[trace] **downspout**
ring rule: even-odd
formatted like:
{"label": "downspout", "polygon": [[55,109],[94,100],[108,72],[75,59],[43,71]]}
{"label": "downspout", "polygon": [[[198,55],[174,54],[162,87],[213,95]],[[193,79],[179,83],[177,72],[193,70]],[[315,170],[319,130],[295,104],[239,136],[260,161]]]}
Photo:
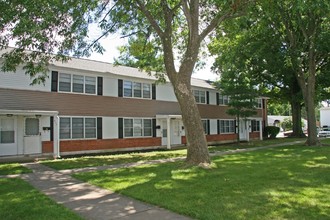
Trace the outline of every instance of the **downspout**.
{"label": "downspout", "polygon": [[56,139],[57,143],[57,157],[60,158],[61,157],[60,154],[60,142],[59,138],[60,130],[59,120],[59,116],[58,115],[56,116],[57,120],[57,141]]}

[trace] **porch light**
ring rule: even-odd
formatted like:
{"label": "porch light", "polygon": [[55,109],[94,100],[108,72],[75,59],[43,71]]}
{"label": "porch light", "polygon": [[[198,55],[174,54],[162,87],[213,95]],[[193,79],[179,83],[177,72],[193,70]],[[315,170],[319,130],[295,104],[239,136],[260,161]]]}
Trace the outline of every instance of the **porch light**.
{"label": "porch light", "polygon": [[12,117],[14,115],[12,114],[6,114],[7,117]]}
{"label": "porch light", "polygon": [[34,116],[37,118],[40,118],[41,116],[42,115],[38,114]]}

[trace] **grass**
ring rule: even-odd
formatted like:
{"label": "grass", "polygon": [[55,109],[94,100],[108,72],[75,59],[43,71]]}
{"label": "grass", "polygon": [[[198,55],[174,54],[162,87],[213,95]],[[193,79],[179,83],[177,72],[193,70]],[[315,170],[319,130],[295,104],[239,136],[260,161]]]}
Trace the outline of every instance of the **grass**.
{"label": "grass", "polygon": [[23,219],[27,220],[31,219],[32,220],[36,219],[41,220],[49,220],[53,219],[70,220],[81,219],[80,217],[63,206],[58,204],[46,196],[36,190],[30,185],[24,181],[20,179],[16,178],[8,179],[10,178],[0,178],[0,219],[12,220]]}
{"label": "grass", "polygon": [[4,164],[0,164],[0,175],[5,175],[18,174],[29,173],[32,171],[29,169],[24,167],[17,163],[8,163]]}
{"label": "grass", "polygon": [[203,169],[198,167],[184,168],[180,162],[151,165],[146,165],[138,167],[77,174],[73,175],[77,178],[105,188],[111,189],[123,194],[148,202],[197,219],[209,220],[230,219],[330,219],[330,147],[308,147],[301,145],[297,145],[237,154],[213,157],[213,169]]}
{"label": "grass", "polygon": [[[57,170],[71,169],[78,168],[99,166],[119,164],[136,162],[143,161],[162,159],[172,158],[177,157],[185,157],[187,152],[185,148],[180,150],[168,150],[147,152],[133,153],[127,153],[111,155],[89,156],[59,159],[60,160],[52,160],[42,161],[41,163]],[[270,145],[279,143],[296,141],[301,139],[291,139],[280,139],[260,141],[252,141],[248,143],[234,144],[229,144],[209,147],[210,153],[242,148],[249,148],[253,147]]]}

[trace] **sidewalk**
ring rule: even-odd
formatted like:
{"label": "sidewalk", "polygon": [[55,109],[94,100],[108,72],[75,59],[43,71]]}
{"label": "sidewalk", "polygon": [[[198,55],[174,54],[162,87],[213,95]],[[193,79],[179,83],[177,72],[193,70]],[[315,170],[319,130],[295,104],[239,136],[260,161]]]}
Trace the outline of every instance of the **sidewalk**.
{"label": "sidewalk", "polygon": [[152,205],[141,202],[113,192],[89,184],[75,179],[68,175],[63,174],[38,163],[27,163],[22,165],[34,171],[32,173],[22,175],[22,178],[54,200],[77,213],[85,219],[102,220],[117,219],[121,220],[130,219],[144,220],[153,219],[161,219],[188,220],[189,218]]}

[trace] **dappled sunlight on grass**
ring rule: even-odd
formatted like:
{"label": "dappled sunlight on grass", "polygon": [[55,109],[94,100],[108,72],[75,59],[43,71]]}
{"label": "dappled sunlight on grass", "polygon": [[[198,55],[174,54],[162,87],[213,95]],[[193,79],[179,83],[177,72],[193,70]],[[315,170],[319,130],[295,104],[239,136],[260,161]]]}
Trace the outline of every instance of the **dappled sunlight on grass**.
{"label": "dappled sunlight on grass", "polygon": [[24,167],[17,163],[7,163],[5,164],[0,164],[0,175],[4,175],[19,174],[28,173],[33,172],[27,168]]}
{"label": "dappled sunlight on grass", "polygon": [[185,215],[198,219],[330,219],[330,171],[329,164],[330,148],[312,148],[301,146],[290,146],[279,148],[222,156],[213,157],[213,164],[211,169],[203,169],[199,167],[182,168],[182,162],[148,165],[138,167],[87,173],[76,174],[75,177],[103,187],[114,190],[143,201],[149,202]]}
{"label": "dappled sunlight on grass", "polygon": [[35,189],[30,185],[23,180],[14,178],[10,179],[2,178],[4,179],[0,179],[0,219],[9,220],[26,219],[30,220],[39,219],[59,219],[68,220],[81,219],[79,216],[70,211],[66,208],[60,205]]}

